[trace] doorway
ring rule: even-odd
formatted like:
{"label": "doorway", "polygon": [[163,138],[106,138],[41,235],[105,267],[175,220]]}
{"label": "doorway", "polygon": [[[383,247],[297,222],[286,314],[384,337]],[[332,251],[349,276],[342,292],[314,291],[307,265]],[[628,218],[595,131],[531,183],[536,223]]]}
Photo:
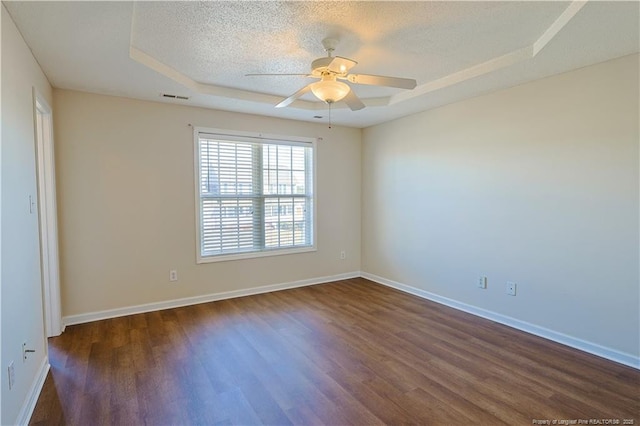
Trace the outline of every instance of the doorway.
{"label": "doorway", "polygon": [[45,330],[47,337],[57,336],[61,334],[63,329],[61,310],[57,221],[56,189],[55,182],[55,165],[52,114],[52,110],[46,101],[34,88],[34,93],[36,148],[40,234],[41,263]]}

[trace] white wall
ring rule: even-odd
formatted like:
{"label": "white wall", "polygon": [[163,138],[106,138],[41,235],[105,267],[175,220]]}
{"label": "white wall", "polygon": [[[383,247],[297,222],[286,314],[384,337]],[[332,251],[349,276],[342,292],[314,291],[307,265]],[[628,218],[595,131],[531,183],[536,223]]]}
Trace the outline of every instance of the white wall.
{"label": "white wall", "polygon": [[[38,223],[37,213],[29,214],[28,196],[37,196],[34,126],[33,86],[37,89],[49,103],[52,98],[51,87],[3,5],[1,9],[2,29],[1,38],[2,58],[2,116],[1,195],[2,199],[1,224],[2,229],[1,276],[2,329],[1,350],[2,424],[14,424],[24,413],[24,409],[46,361],[45,337],[43,324]],[[15,367],[16,385],[9,391],[7,368],[12,360]],[[25,363],[22,359],[22,342],[37,351]]]}
{"label": "white wall", "polygon": [[[361,130],[285,120],[175,105],[142,101],[55,89],[54,94],[55,126],[63,317],[76,316],[125,307],[349,273],[358,273],[360,266],[360,179]],[[193,131],[189,125],[309,137],[323,137],[317,146],[317,252],[196,265]],[[178,283],[169,283],[169,269],[178,269]],[[347,250],[347,260],[339,260],[340,250]]]}
{"label": "white wall", "polygon": [[[362,270],[367,273],[580,340],[633,357],[639,356],[639,160],[638,55],[633,55],[467,100],[363,130]],[[505,282],[517,281],[517,297],[505,295]],[[479,274],[488,275],[489,287],[485,291],[475,287]]]}

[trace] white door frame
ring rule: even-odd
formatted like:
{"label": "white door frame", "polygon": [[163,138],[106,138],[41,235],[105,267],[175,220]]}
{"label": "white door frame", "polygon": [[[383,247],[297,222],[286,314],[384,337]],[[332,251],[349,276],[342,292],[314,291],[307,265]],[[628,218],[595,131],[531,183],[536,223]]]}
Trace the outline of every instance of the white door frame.
{"label": "white door frame", "polygon": [[63,330],[61,311],[58,244],[56,194],[55,177],[55,163],[52,118],[52,109],[34,87],[34,107],[38,185],[38,195],[40,234],[42,284],[43,288],[43,306],[46,337],[59,336]]}

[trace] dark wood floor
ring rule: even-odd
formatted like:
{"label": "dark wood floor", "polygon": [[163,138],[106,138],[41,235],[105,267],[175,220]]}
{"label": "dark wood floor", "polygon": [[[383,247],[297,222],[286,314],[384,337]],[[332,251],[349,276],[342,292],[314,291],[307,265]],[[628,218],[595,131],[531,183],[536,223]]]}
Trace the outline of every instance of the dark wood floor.
{"label": "dark wood floor", "polygon": [[109,425],[158,425],[269,424],[273,425],[474,424],[533,424],[534,420],[625,420],[640,421],[640,371],[598,358],[362,279],[356,279],[113,319],[68,327],[63,335],[49,340],[51,369],[30,424]]}

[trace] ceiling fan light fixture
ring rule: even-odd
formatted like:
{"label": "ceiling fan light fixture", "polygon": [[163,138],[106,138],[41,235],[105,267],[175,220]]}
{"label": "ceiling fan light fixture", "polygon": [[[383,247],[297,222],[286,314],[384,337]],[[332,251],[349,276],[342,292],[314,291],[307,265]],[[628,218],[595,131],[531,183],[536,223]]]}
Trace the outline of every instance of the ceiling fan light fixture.
{"label": "ceiling fan light fixture", "polygon": [[317,82],[308,84],[274,106],[280,108],[289,106],[298,99],[306,95],[311,91],[317,98],[331,106],[331,104],[343,100],[352,111],[362,110],[366,106],[353,91],[349,85],[337,80],[346,80],[350,83],[406,89],[414,89],[417,85],[416,81],[412,79],[375,75],[359,74],[349,74],[349,71],[358,63],[352,59],[332,55],[338,41],[329,37],[321,42],[327,53],[326,57],[316,59],[311,63],[311,74],[247,74],[247,76],[262,75],[296,75],[322,79]]}
{"label": "ceiling fan light fixture", "polygon": [[312,93],[319,99],[327,103],[334,103],[340,101],[348,94],[351,89],[347,84],[337,81],[334,79],[327,79],[323,78],[322,80],[310,85]]}

